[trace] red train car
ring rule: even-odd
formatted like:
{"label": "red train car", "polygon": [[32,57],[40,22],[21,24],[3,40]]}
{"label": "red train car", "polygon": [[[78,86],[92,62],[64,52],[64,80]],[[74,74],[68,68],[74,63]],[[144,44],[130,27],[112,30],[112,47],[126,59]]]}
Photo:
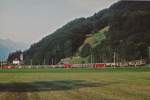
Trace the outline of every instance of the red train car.
{"label": "red train car", "polygon": [[2,66],[1,69],[15,69],[17,67],[13,66]]}
{"label": "red train car", "polygon": [[64,68],[72,68],[72,64],[64,64]]}
{"label": "red train car", "polygon": [[105,64],[93,64],[93,68],[106,68],[108,66]]}

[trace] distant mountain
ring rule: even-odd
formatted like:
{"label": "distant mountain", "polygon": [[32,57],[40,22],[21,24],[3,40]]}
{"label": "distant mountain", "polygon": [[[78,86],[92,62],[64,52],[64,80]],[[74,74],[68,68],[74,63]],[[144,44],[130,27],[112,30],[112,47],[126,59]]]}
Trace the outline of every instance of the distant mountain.
{"label": "distant mountain", "polygon": [[23,43],[18,43],[8,39],[0,39],[0,59],[7,59],[9,53],[12,52],[13,52],[17,50],[23,50],[27,49],[27,45]]}
{"label": "distant mountain", "polygon": [[[99,62],[111,62],[113,61],[114,53],[115,51],[117,58],[121,61],[128,61],[142,59],[148,59],[148,48],[150,45],[150,2],[148,1],[134,1],[124,0],[118,2],[114,4],[109,8],[100,11],[100,12],[96,13],[92,16],[87,18],[79,18],[72,21],[68,23],[61,28],[56,31],[43,39],[37,43],[31,45],[30,49],[24,51],[25,63],[29,65],[31,58],[33,62],[33,64],[43,64],[43,62],[47,64],[58,63],[61,59],[69,57],[72,57],[77,55],[81,57],[86,57],[90,59],[91,59],[90,55],[92,55],[94,59],[99,58]],[[13,56],[9,56],[9,60],[10,62],[15,54],[14,52]]]}

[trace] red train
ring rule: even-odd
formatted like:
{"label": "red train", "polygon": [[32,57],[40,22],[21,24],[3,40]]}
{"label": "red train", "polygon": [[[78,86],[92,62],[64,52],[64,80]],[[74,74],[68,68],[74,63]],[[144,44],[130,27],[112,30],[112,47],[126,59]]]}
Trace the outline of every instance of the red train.
{"label": "red train", "polygon": [[15,69],[17,67],[13,66],[1,66],[1,69]]}
{"label": "red train", "polygon": [[64,64],[64,66],[63,64],[64,68],[78,68],[81,67],[79,68],[84,67],[99,68],[106,68],[107,66],[108,65],[103,63],[99,63],[97,64]]}

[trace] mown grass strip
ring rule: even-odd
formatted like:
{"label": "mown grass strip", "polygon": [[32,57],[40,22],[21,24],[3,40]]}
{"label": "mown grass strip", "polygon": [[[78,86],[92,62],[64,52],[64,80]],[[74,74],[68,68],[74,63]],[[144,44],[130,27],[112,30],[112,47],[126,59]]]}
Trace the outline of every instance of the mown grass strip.
{"label": "mown grass strip", "polygon": [[102,69],[86,68],[72,68],[68,69],[60,68],[53,68],[37,69],[0,69],[0,73],[72,73],[81,72],[85,73],[94,72],[149,72],[150,70],[150,68],[148,67],[141,67],[139,68],[110,68]]}

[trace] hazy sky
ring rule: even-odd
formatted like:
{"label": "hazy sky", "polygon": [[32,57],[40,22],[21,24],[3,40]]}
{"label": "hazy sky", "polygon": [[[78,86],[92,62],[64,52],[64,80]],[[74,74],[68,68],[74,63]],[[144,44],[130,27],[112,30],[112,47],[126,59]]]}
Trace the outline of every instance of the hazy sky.
{"label": "hazy sky", "polygon": [[52,33],[53,32],[57,29],[71,20],[75,18],[83,17],[87,17],[92,15],[96,12],[100,11],[101,9],[109,7],[112,4],[119,0],[0,0],[0,38],[4,38],[4,39],[8,38],[14,40],[14,41],[18,41],[30,44],[35,42],[39,40],[45,36]]}

